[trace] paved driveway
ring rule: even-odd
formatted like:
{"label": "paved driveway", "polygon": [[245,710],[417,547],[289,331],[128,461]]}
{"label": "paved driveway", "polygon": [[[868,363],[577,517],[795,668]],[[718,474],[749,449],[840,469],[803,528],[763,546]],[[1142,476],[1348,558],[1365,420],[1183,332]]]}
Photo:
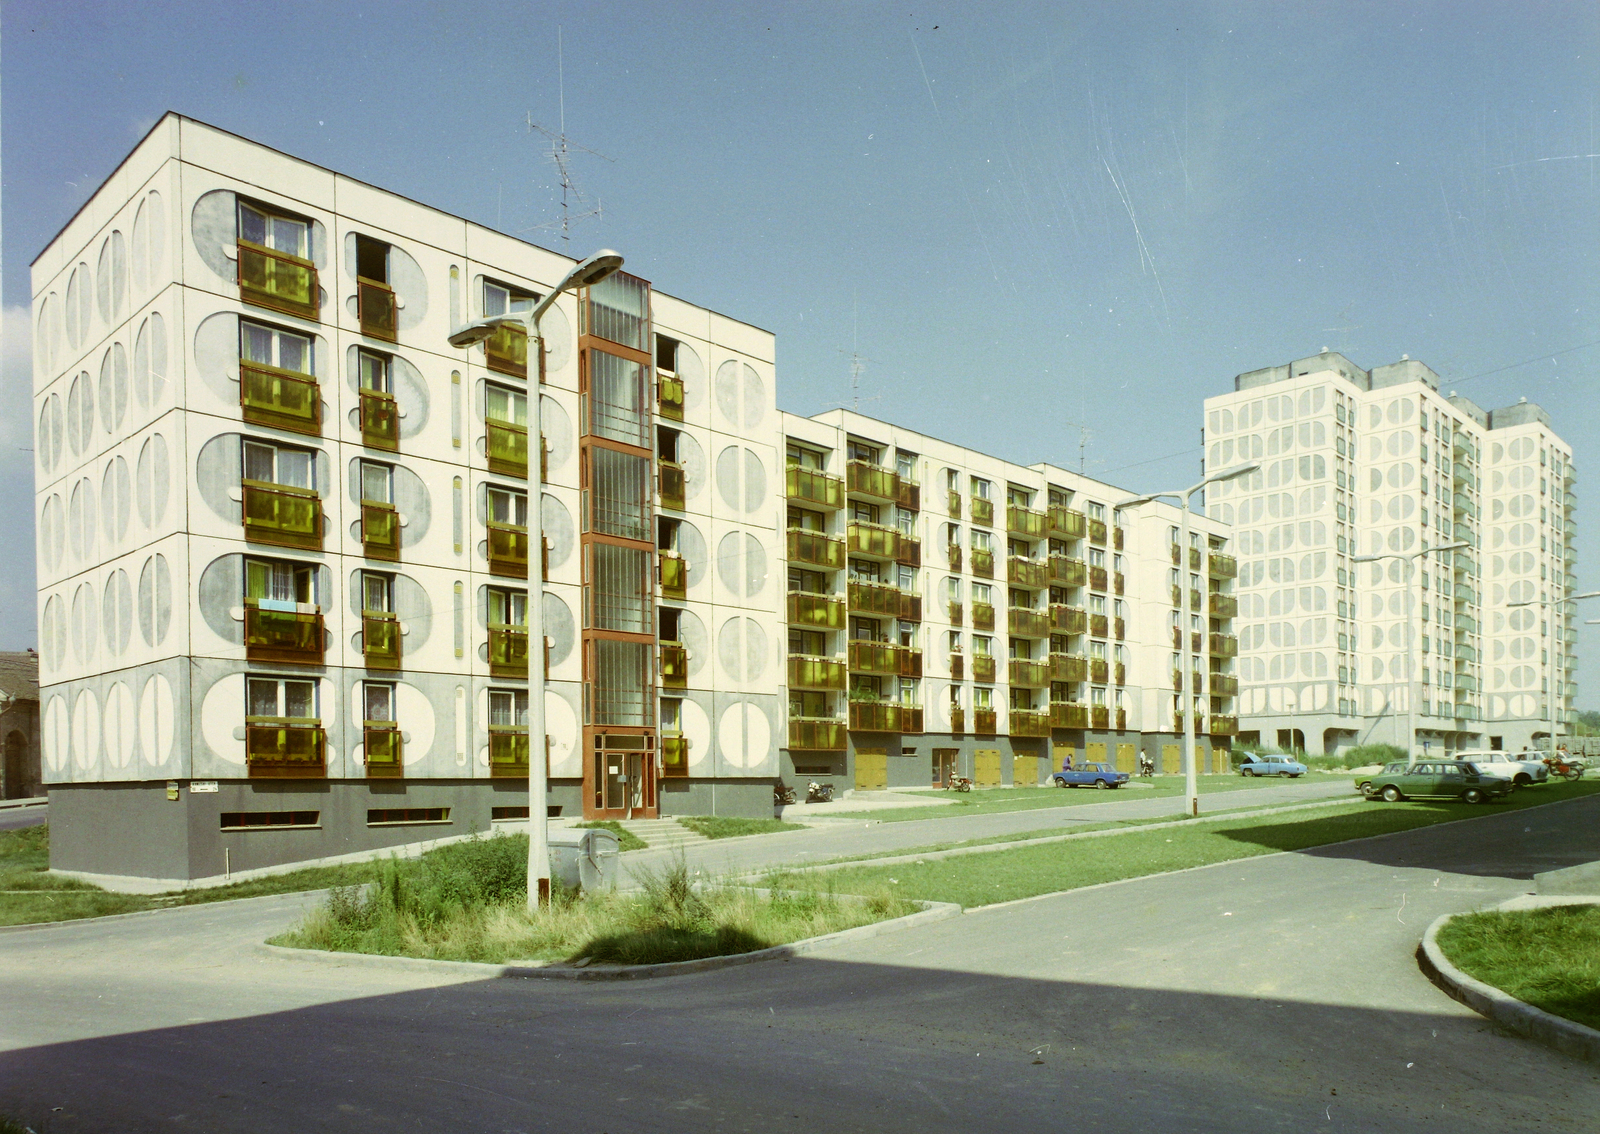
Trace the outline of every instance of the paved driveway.
{"label": "paved driveway", "polygon": [[296,900],[275,898],[0,935],[0,1106],[58,1134],[94,1131],[818,1131],[1591,1131],[1600,1126],[1600,1070],[1508,1036],[1441,994],[1417,972],[1412,951],[1430,918],[1525,892],[1532,871],[1600,856],[1600,798],[1588,799],[1309,852],[1269,856],[1019,903],[801,959],[628,985],[474,980],[259,958],[250,946],[294,916]]}

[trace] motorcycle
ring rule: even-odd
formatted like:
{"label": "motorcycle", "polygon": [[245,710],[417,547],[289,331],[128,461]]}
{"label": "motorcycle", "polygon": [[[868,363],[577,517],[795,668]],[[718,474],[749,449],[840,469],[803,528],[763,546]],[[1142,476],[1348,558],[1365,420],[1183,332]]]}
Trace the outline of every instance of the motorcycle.
{"label": "motorcycle", "polygon": [[1154,762],[1152,758],[1146,755],[1140,755],[1138,776],[1145,778],[1153,778],[1154,770]]}
{"label": "motorcycle", "polygon": [[1545,762],[1550,769],[1552,775],[1571,781],[1581,780],[1585,770],[1585,765],[1569,760],[1557,758],[1546,758]]}
{"label": "motorcycle", "polygon": [[779,807],[796,803],[797,795],[794,788],[780,781],[774,787],[774,806]]}
{"label": "motorcycle", "polygon": [[962,776],[952,776],[945,786],[949,790],[965,793],[972,791],[972,782],[969,778]]}
{"label": "motorcycle", "polygon": [[831,802],[833,795],[833,787],[832,783],[820,784],[814,781],[808,784],[807,803],[822,803]]}

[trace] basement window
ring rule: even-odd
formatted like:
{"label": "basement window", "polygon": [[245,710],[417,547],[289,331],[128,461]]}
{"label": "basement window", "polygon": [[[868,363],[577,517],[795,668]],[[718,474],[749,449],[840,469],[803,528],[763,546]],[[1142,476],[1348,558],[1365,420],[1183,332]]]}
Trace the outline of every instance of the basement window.
{"label": "basement window", "polygon": [[450,807],[436,807],[434,808],[408,808],[368,809],[367,814],[367,826],[386,826],[420,824],[446,824],[450,822]]}
{"label": "basement window", "polygon": [[282,829],[287,828],[316,828],[320,826],[320,811],[290,811],[222,813],[220,817],[220,830]]}

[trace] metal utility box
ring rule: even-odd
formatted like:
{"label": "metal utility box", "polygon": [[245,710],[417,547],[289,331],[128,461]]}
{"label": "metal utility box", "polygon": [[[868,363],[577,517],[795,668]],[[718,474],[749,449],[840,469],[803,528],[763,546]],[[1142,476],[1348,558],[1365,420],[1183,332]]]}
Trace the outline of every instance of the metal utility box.
{"label": "metal utility box", "polygon": [[567,888],[586,891],[615,888],[618,879],[619,841],[616,833],[602,828],[569,828],[552,830],[548,837],[551,877]]}

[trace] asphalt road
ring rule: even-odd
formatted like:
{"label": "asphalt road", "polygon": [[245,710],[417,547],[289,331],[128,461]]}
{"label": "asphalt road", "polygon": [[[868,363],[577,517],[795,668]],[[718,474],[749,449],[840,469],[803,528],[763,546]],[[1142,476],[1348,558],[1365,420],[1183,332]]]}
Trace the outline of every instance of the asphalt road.
{"label": "asphalt road", "polygon": [[0,808],[0,830],[16,829],[39,825],[48,821],[48,804],[35,806]]}
{"label": "asphalt road", "polygon": [[0,934],[0,1106],[45,1132],[250,1131],[873,1131],[1591,1131],[1600,1126],[1600,1070],[1495,1030],[1421,977],[1412,954],[1429,919],[1526,892],[1532,872],[1600,857],[1600,797],[1306,852],[1274,855],[1013,904],[799,959],[626,985],[474,980],[260,957],[251,946],[293,918],[297,900],[273,898]]}

